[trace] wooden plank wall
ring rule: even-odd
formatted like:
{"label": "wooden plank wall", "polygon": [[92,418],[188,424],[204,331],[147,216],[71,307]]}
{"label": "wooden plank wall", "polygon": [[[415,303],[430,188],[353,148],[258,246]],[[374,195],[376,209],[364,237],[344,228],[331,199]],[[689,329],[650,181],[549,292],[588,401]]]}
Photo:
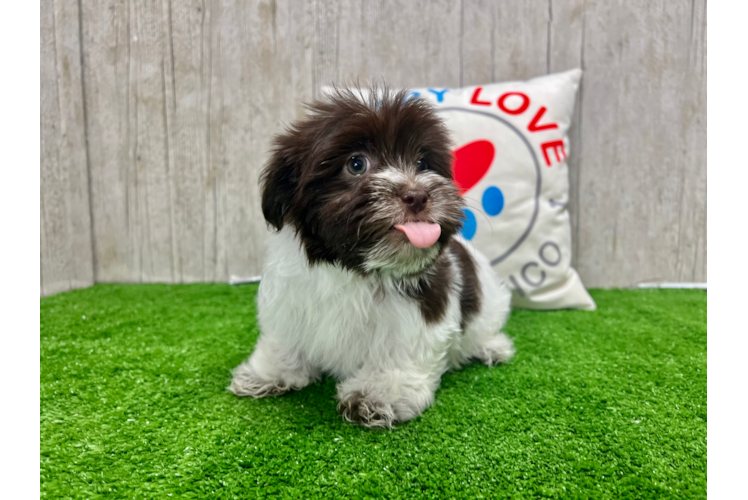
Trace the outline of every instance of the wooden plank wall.
{"label": "wooden plank wall", "polygon": [[266,228],[259,207],[257,180],[272,135],[303,112],[301,103],[316,96],[323,85],[342,80],[382,79],[394,85],[447,87],[526,78],[578,67],[585,69],[571,133],[570,174],[575,265],[589,287],[627,286],[644,281],[706,281],[706,0],[395,0],[385,1],[303,0],[130,0],[42,0],[42,294],[98,282],[171,282],[226,281],[230,275],[249,276],[260,274]]}
{"label": "wooden plank wall", "polygon": [[41,294],[47,295],[75,288],[90,286],[94,281],[94,262],[93,258],[85,124],[85,107],[81,66],[79,10],[77,2],[56,2],[52,0],[41,0],[41,52],[40,56],[41,110],[41,145],[40,164],[41,186],[40,200]]}

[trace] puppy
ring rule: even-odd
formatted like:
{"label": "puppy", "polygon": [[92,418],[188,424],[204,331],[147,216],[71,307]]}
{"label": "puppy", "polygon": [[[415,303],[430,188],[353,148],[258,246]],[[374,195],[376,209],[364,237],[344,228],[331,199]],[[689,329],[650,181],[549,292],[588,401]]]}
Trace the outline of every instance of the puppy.
{"label": "puppy", "polygon": [[273,153],[261,177],[263,216],[276,231],[271,237],[257,299],[261,333],[252,356],[235,369],[229,389],[238,396],[273,397],[311,384],[325,372],[337,378],[338,409],[345,420],[369,427],[388,427],[419,415],[432,404],[443,373],[476,358],[489,366],[509,360],[514,352],[512,340],[500,331],[510,313],[510,292],[484,257],[458,236],[464,203],[453,181],[450,138],[442,121],[426,101],[384,89],[369,93],[339,88],[329,96],[309,106],[310,114],[275,139]]}

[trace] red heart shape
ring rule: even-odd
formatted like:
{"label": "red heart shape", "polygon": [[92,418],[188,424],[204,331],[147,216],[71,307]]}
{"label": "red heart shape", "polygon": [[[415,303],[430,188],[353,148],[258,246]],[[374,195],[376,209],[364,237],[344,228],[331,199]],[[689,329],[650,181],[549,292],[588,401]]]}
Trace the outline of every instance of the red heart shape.
{"label": "red heart shape", "polygon": [[495,148],[491,142],[487,140],[477,140],[464,145],[454,151],[454,164],[453,168],[454,180],[461,194],[465,193],[478,183],[485,175],[492,164],[495,153]]}

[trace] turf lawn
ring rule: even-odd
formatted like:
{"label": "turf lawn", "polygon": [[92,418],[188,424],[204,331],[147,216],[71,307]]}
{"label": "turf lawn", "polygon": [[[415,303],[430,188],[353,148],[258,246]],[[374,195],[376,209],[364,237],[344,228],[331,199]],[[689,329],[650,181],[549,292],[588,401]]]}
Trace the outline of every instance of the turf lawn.
{"label": "turf lawn", "polygon": [[600,310],[547,312],[514,311],[505,331],[516,340],[517,354],[510,364],[490,369],[477,364],[444,376],[435,404],[423,416],[389,431],[371,431],[343,422],[335,411],[335,381],[326,379],[299,392],[273,399],[241,399],[226,391],[232,369],[249,354],[259,333],[254,320],[256,286],[202,285],[101,285],[41,299],[41,492],[48,498],[253,498],[258,497],[333,498],[705,498],[707,449],[707,292],[689,290],[591,291]]}

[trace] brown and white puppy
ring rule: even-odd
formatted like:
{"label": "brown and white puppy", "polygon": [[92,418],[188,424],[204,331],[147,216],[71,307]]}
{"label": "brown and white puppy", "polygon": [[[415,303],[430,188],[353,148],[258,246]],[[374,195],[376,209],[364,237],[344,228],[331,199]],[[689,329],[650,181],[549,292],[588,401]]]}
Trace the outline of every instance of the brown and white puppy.
{"label": "brown and white puppy", "polygon": [[235,369],[229,389],[239,396],[270,397],[303,388],[326,373],[338,378],[338,408],[345,419],[370,427],[390,425],[416,417],[432,404],[442,373],[476,358],[490,365],[509,360],[514,351],[512,342],[501,330],[510,312],[510,292],[493,271],[487,259],[458,236],[464,204],[453,182],[450,138],[444,125],[428,102],[384,89],[368,93],[340,88],[309,106],[310,114],[276,138],[273,154],[262,175],[262,205],[264,216],[276,231],[271,237],[258,296],[258,316],[261,334],[251,357]]}

